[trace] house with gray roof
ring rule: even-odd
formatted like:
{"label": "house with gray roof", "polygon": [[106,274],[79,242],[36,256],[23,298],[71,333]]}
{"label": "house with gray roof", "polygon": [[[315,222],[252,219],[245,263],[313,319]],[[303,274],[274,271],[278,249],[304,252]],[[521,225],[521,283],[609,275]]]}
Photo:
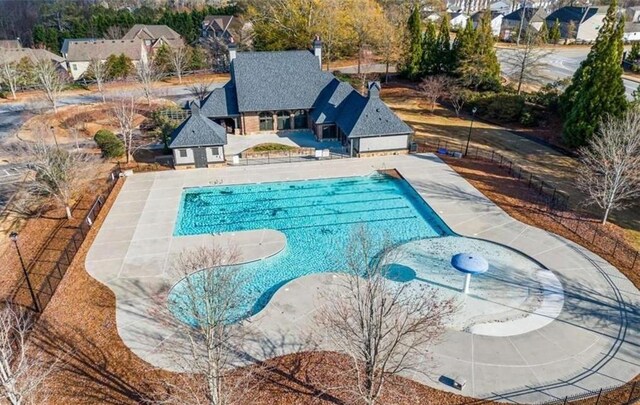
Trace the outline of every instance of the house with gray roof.
{"label": "house with gray roof", "polygon": [[97,60],[106,61],[109,56],[113,55],[117,56],[124,55],[130,59],[136,67],[140,62],[148,62],[148,54],[145,45],[141,39],[112,40],[102,39],[72,39],[64,41],[62,49],[62,53],[66,63],[68,71],[74,80],[77,80],[83,76],[89,67],[92,60]]}
{"label": "house with gray roof", "polygon": [[172,151],[174,159],[174,166],[177,168],[201,168],[208,167],[225,162],[224,147],[227,143],[227,133],[225,128],[203,115],[198,104],[192,102],[191,109],[191,115],[175,129],[171,137],[169,147]]}
{"label": "house with gray roof", "polygon": [[352,156],[359,156],[384,153],[397,153],[407,151],[413,130],[388,108],[380,98],[380,82],[369,83],[366,95],[361,95],[350,84],[340,81],[332,74],[321,69],[321,41],[317,37],[313,43],[313,51],[237,52],[233,41],[229,47],[231,80],[221,88],[213,90],[200,104],[200,113],[226,129],[227,133],[242,135],[277,131],[306,130],[319,141],[329,140],[341,142]]}
{"label": "house with gray roof", "polygon": [[149,55],[153,55],[154,51],[164,45],[168,46],[170,48],[179,48],[185,46],[184,41],[178,33],[166,25],[152,25],[136,24],[123,36],[122,40],[128,40],[139,39],[143,41]]}
{"label": "house with gray roof", "polygon": [[602,7],[576,7],[566,6],[558,9],[546,17],[546,23],[548,27],[553,27],[557,22],[559,25],[561,36],[565,41],[574,40],[580,42],[592,42],[596,39],[605,17],[606,13],[606,8]]}

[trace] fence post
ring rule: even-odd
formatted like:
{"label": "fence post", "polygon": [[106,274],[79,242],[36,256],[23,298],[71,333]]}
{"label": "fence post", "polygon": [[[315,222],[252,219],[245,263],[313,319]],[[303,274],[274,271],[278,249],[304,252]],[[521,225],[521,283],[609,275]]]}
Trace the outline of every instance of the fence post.
{"label": "fence post", "polygon": [[613,251],[612,256],[615,256],[616,249],[617,249],[619,241],[616,239]]}
{"label": "fence post", "polygon": [[637,382],[636,380],[632,385],[629,397],[627,401],[627,404],[630,404],[633,398],[633,393],[634,393]]}
{"label": "fence post", "polygon": [[631,267],[631,269],[634,269],[635,267],[636,261],[637,263],[638,256],[640,253],[640,252],[636,251],[636,254],[634,258],[633,263]]}
{"label": "fence post", "polygon": [[528,185],[526,186],[530,187],[532,178],[532,173],[530,173],[529,179],[528,181]]}
{"label": "fence post", "polygon": [[495,150],[492,150],[491,158],[491,162],[493,162],[494,158]]}
{"label": "fence post", "polygon": [[597,396],[595,405],[598,405],[601,397],[602,391],[602,387],[599,391],[598,396]]}

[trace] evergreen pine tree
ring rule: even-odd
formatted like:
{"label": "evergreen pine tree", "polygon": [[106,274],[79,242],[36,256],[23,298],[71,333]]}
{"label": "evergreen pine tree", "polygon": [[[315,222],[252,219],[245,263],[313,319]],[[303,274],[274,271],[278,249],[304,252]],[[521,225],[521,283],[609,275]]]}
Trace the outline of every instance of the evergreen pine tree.
{"label": "evergreen pine tree", "polygon": [[559,42],[561,38],[560,23],[558,19],[557,18],[549,34],[549,40],[552,44],[557,45]]}
{"label": "evergreen pine tree", "polygon": [[544,20],[538,32],[537,37],[537,42],[540,43],[545,44],[549,42],[549,31],[547,25],[546,20]]}
{"label": "evergreen pine tree", "polygon": [[489,89],[498,89],[501,83],[500,68],[496,53],[492,27],[491,26],[491,12],[487,10],[483,14],[478,27],[477,40],[477,44],[476,48],[478,53],[484,64],[484,68],[485,70],[482,76],[482,80],[481,87]]}
{"label": "evergreen pine tree", "polygon": [[422,61],[420,70],[421,74],[420,76],[431,75],[438,73],[438,62],[437,35],[436,27],[432,22],[428,22],[423,38],[422,47]]}
{"label": "evergreen pine tree", "polygon": [[477,29],[474,30],[469,19],[460,39],[454,46],[458,63],[456,71],[465,85],[477,89],[494,90],[500,88],[500,66],[495,51],[489,12],[485,12],[482,17]]}
{"label": "evergreen pine tree", "polygon": [[423,53],[422,46],[423,39],[421,17],[417,5],[413,10],[408,21],[409,47],[405,64],[404,72],[407,77],[411,79],[415,79],[419,77],[420,73]]}
{"label": "evergreen pine tree", "polygon": [[565,120],[563,130],[563,138],[568,145],[575,147],[585,145],[590,138],[596,133],[599,122],[606,116],[618,116],[624,112],[628,106],[622,79],[622,68],[621,64],[623,51],[622,39],[624,28],[624,21],[617,16],[617,1],[613,0],[609,7],[601,29],[593,46],[585,61],[583,61],[574,75],[570,84],[560,99],[560,103]]}
{"label": "evergreen pine tree", "polygon": [[471,19],[468,19],[465,27],[463,30],[459,30],[453,43],[451,55],[451,62],[452,70],[459,75],[461,66],[472,57],[476,39],[476,34]]}
{"label": "evergreen pine tree", "polygon": [[447,74],[451,73],[453,60],[452,59],[452,52],[450,34],[450,19],[448,13],[444,13],[442,20],[439,27],[436,45],[436,53],[437,73],[443,73]]}

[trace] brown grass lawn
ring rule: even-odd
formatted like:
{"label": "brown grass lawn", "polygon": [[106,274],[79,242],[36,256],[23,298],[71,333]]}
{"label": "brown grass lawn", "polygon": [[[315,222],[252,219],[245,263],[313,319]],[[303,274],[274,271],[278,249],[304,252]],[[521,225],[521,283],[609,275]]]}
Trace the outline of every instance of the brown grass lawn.
{"label": "brown grass lawn", "polygon": [[[476,121],[473,124],[471,147],[477,147],[488,150],[495,150],[527,170],[537,174],[547,182],[554,185],[569,195],[572,206],[577,206],[596,216],[602,215],[597,208],[584,207],[585,195],[575,187],[577,160],[544,145],[514,134],[499,126]],[[382,91],[382,96],[392,109],[415,130],[417,141],[435,145],[439,140],[464,150],[471,122],[468,117],[456,117],[452,111],[437,105],[432,113],[430,104],[413,89],[406,86],[392,85]],[[610,220],[624,229],[626,239],[640,250],[640,202],[623,210],[614,213]]]}

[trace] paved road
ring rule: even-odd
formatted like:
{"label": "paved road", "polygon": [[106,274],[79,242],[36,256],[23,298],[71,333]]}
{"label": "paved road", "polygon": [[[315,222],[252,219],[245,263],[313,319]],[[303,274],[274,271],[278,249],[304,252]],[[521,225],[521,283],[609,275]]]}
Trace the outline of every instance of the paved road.
{"label": "paved road", "polygon": [[[543,59],[547,66],[543,73],[546,77],[545,83],[560,79],[571,77],[577,69],[582,61],[586,58],[591,48],[583,47],[569,48],[563,47],[561,48],[551,49],[549,54]],[[509,69],[504,63],[509,53],[515,51],[511,48],[499,48],[497,51],[498,58],[502,65],[503,72]],[[639,83],[629,80],[623,79],[627,96],[631,98],[633,91],[638,88]]]}

